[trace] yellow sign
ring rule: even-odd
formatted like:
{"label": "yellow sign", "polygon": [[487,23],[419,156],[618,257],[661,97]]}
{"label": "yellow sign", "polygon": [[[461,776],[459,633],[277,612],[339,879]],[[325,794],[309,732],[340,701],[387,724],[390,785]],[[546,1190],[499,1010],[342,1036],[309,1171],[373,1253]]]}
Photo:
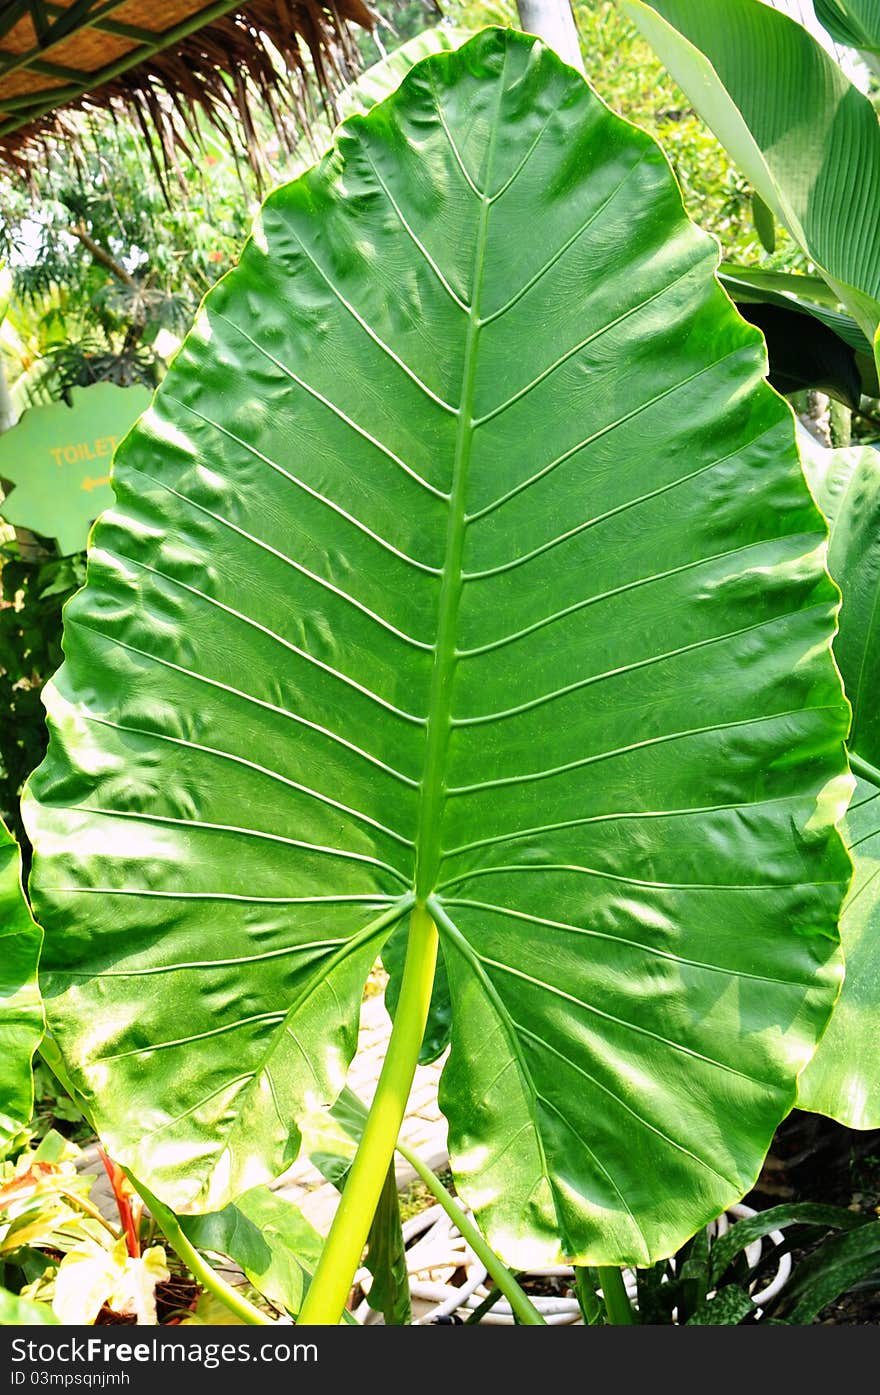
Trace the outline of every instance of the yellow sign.
{"label": "yellow sign", "polygon": [[96,516],[114,502],[110,481],[110,464],[115,447],[150,402],[150,391],[142,386],[126,388],[103,382],[88,388],[73,389],[71,407],[62,402],[31,408],[14,428],[0,436],[0,479],[10,481],[14,486],[0,504],[0,514],[9,522],[25,527],[43,536],[55,537],[63,555],[85,548],[89,529]]}
{"label": "yellow sign", "polygon": [[50,453],[57,465],[67,464],[72,465],[86,460],[90,461],[103,457],[112,457],[113,451],[119,438],[115,436],[103,436],[91,442],[84,441],[50,448]]}

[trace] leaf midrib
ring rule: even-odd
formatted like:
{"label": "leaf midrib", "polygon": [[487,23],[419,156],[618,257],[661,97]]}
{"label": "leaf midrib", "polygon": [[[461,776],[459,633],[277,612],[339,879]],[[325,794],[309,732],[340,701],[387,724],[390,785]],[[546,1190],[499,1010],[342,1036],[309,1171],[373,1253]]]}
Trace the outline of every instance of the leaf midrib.
{"label": "leaf midrib", "polygon": [[[421,784],[416,841],[415,894],[419,905],[424,906],[434,887],[440,865],[440,835],[445,789],[445,772],[451,726],[452,688],[457,657],[455,640],[463,579],[463,553],[467,519],[465,504],[475,422],[473,413],[479,340],[481,327],[480,308],[491,197],[475,186],[467,175],[442,116],[442,107],[437,101],[437,112],[452,148],[472,189],[481,200],[475,247],[471,295],[463,361],[444,560],[438,606],[438,623],[428,703],[425,755]],[[486,185],[490,183],[505,85],[506,49],[499,84],[499,97],[489,141],[486,162]]]}

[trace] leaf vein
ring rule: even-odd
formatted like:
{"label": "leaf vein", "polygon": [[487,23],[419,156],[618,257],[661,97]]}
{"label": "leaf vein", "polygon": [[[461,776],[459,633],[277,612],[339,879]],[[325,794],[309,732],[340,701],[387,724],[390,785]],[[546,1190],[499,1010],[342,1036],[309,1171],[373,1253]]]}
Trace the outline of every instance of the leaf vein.
{"label": "leaf vein", "polygon": [[327,273],[296,233],[292,234],[306,258],[316,271],[338,303],[347,311],[359,326],[376,345],[413,383],[417,388],[439,407],[450,414],[457,415],[458,409],[434,392],[419,376],[378,334],[353,305],[346,299]]}
{"label": "leaf vein", "polygon": [[419,726],[425,725],[425,718],[404,711],[360,683],[349,675],[343,673],[250,616],[188,583],[140,560],[118,553],[117,560],[123,561],[186,591],[246,626],[262,634],[285,649],[371,700],[395,717]]}
{"label": "leaf vein", "polygon": [[[510,708],[480,715],[452,719],[452,725],[460,728],[489,724],[528,712],[600,682],[634,672],[753,633],[769,626],[791,620],[790,613],[768,617],[761,621],[722,634],[705,637],[697,641],[586,677]],[[805,615],[813,610],[828,612],[828,605],[823,602],[811,607],[806,607],[798,614]],[[599,596],[596,601],[606,598]]]}
{"label": "leaf vein", "polygon": [[458,307],[466,313],[471,308],[454,290],[437,263],[417,235],[379,172],[366,143],[362,142],[361,148],[373,174],[395,212],[402,227],[423,259],[433,272],[439,283]]}
{"label": "leaf vein", "polygon": [[627,171],[622,179],[583,225],[579,226],[575,231],[550,259],[504,304],[481,321],[482,325],[487,325],[505,314],[537,284],[542,278],[561,258],[569,249],[593,224],[625,186],[631,177],[642,166],[647,154],[646,149],[640,157]]}
{"label": "leaf vein", "polygon": [[773,1090],[772,1086],[727,1063],[718,1060],[650,1029],[608,1013],[537,977],[474,951],[480,961],[506,975],[519,979],[582,1008],[586,1011],[636,1034],[645,1036],[676,1051],[724,1072],[732,1074],[764,1090]]}
{"label": "leaf vein", "polygon": [[207,425],[212,427],[273,470],[309,497],[326,507],[364,535],[400,560],[418,570],[433,576],[440,575],[440,569],[425,564],[399,549],[333,500],[312,487],[240,437],[175,396],[165,389],[165,397],[175,403]]}
{"label": "leaf vein", "polygon": [[641,952],[689,967],[701,969],[739,979],[743,978],[764,983],[772,983],[789,988],[800,987],[794,980],[782,979],[696,960],[649,944],[606,932],[548,919],[519,910],[466,898],[450,898],[443,896],[442,904],[468,907],[522,920],[550,928],[608,942],[614,945],[626,945]]}
{"label": "leaf vein", "polygon": [[415,649],[431,652],[433,647],[430,643],[416,639],[373,610],[358,599],[299,563],[272,545],[169,485],[136,466],[128,466],[133,470],[186,505],[191,507],[284,564],[311,582],[355,608],[368,619]]}
{"label": "leaf vein", "polygon": [[242,327],[214,308],[212,313],[226,322],[242,337],[309,395],[326,407],[341,421],[398,467],[409,477],[435,497],[445,502],[449,496],[428,481],[392,451],[353,420],[329,399],[308,384],[255,340]]}
{"label": "leaf vein", "polygon": [[487,846],[499,844],[569,828],[598,823],[657,818],[672,818],[691,815],[759,808],[776,803],[789,803],[792,796],[787,795],[770,799],[704,806],[696,806],[659,810],[629,810],[609,812],[520,829],[480,839],[448,849],[443,854],[444,860]]}
{"label": "leaf vein", "polygon": [[[767,435],[778,427],[778,423],[774,423],[748,441],[741,444],[734,450],[690,472],[631,499],[626,500],[589,520],[590,526],[627,511],[690,482],[756,445]],[[629,418],[622,418],[581,441],[509,491],[474,513],[468,516],[468,524],[479,520],[537,482],[580,451]]]}
{"label": "leaf vein", "polygon": [[[327,728],[285,708],[218,680],[205,675],[85,625],[76,617],[70,617],[68,624],[78,624],[109,644],[156,663],[195,681],[217,689],[315,732],[371,764],[410,788],[418,789],[418,782],[387,764],[374,755]],[[397,840],[412,846],[411,841],[396,835]]]}
{"label": "leaf vein", "polygon": [[184,818],[144,811],[130,810],[117,810],[89,804],[87,812],[103,817],[116,818],[210,832],[228,833],[271,842],[320,854],[359,861],[376,866],[390,873],[408,888],[409,880],[399,869],[374,856],[347,849],[315,844],[280,834],[239,825],[207,821],[193,818]]}
{"label": "leaf vein", "polygon": [[519,783],[527,783],[548,778],[638,750],[672,741],[734,729],[754,724],[804,716],[809,713],[825,711],[839,713],[838,707],[824,705],[768,714],[664,734],[605,751],[554,767],[534,772],[482,781],[466,786],[450,787],[447,792],[449,797],[465,795]]}
{"label": "leaf vein", "polygon": [[207,746],[165,733],[117,723],[95,714],[82,712],[79,718],[116,730],[151,739],[161,740],[241,765],[270,780],[278,782],[307,796],[360,820],[402,842],[402,836],[366,814],[329,797],[258,763],[219,748]]}
{"label": "leaf vein", "polygon": [[[622,312],[609,322],[597,329],[564,353],[530,382],[474,422],[475,429],[491,421],[526,396],[579,352],[598,340],[631,317],[647,307],[694,272],[694,264],[690,264],[671,281],[667,281],[645,299]],[[671,393],[709,371],[718,364],[712,364],[706,366],[680,383],[674,385],[630,413],[619,422],[604,430],[609,430],[636,415]]]}

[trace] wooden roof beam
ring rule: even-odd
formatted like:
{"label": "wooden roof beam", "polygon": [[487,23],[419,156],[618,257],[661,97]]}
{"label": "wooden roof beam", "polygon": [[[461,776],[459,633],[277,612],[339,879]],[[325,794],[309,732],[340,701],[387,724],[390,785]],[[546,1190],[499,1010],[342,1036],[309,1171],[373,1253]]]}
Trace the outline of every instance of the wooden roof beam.
{"label": "wooden roof beam", "polygon": [[[111,19],[99,18],[90,20],[87,28],[120,37],[127,38],[143,44],[151,43],[156,38],[156,31],[143,28]],[[46,9],[51,13],[64,13],[63,7],[50,0],[46,0]]]}
{"label": "wooden roof beam", "polygon": [[[101,69],[91,73],[81,73],[81,81],[66,87],[61,87],[23,97],[9,98],[2,101],[2,109],[12,114],[0,123],[0,138],[7,136],[41,116],[46,115],[61,103],[70,102],[107,82],[111,81],[133,67],[179,42],[194,32],[240,6],[242,0],[215,0],[202,10],[163,33],[152,36],[151,43],[140,46]],[[111,9],[123,1],[113,0],[112,6],[105,1],[105,8]],[[0,77],[12,70],[0,70]]]}
{"label": "wooden roof beam", "polygon": [[[68,9],[52,6],[52,10],[58,10],[58,17],[50,26],[46,42],[20,54],[5,54],[0,57],[0,77],[7,76],[13,72],[30,66],[33,59],[40,59],[56,44],[61,42],[79,28],[87,28],[122,5],[126,0],[76,0],[75,4]],[[72,28],[69,24],[64,24],[64,32],[59,33],[59,26],[75,11],[81,16],[81,22]],[[6,34],[10,30],[6,28],[2,31]],[[154,40],[157,35],[150,35]]]}
{"label": "wooden roof beam", "polygon": [[16,26],[20,20],[31,13],[30,0],[11,0],[11,2],[0,15],[0,40]]}

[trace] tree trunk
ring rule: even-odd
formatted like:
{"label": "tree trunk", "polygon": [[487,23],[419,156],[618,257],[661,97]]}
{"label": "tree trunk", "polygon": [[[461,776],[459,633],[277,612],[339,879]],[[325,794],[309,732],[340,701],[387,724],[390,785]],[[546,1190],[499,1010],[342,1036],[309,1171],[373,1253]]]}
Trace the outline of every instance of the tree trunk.
{"label": "tree trunk", "polygon": [[82,224],[76,224],[69,227],[68,231],[74,237],[87,249],[95,261],[104,267],[122,283],[134,291],[138,288],[138,283],[122,265],[108,252],[94,240]]}
{"label": "tree trunk", "polygon": [[583,74],[585,73],[575,21],[569,0],[517,0],[517,7],[521,24],[524,31],[538,35],[567,63]]}

